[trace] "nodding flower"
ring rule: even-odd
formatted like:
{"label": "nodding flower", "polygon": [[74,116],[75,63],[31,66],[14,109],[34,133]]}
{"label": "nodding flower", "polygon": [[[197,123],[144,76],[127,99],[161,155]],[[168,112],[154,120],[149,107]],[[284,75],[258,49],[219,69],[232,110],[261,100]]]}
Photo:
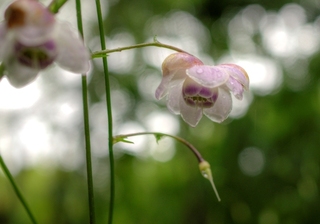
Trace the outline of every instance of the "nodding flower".
{"label": "nodding flower", "polygon": [[55,62],[63,68],[69,71],[77,73],[87,73],[90,67],[90,55],[83,43],[82,39],[77,31],[71,28],[68,23],[57,21],[52,13],[44,6],[36,0],[17,0],[7,7],[4,17],[6,19],[0,23],[0,60],[5,67],[6,72],[6,76],[11,84],[17,88],[25,86],[36,78],[39,71],[46,68]]}
{"label": "nodding flower", "polygon": [[237,99],[242,99],[244,90],[247,90],[249,86],[249,78],[245,70],[240,66],[233,64],[223,64],[215,66],[204,65],[199,59],[189,54],[180,52],[169,55],[162,64],[162,71],[163,77],[161,82],[156,91],[155,95],[158,100],[167,96],[167,106],[170,111],[176,114],[181,114],[183,120],[191,126],[195,127],[201,119],[203,114],[213,121],[219,123],[225,120],[231,112],[232,106],[231,92]]}

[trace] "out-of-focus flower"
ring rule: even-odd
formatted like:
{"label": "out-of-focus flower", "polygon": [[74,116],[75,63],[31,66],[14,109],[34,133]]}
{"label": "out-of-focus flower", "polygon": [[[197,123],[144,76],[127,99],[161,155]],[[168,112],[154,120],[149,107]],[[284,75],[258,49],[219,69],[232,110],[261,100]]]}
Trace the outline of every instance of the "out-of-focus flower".
{"label": "out-of-focus flower", "polygon": [[220,123],[226,119],[231,111],[232,107],[232,100],[230,92],[232,92],[237,99],[241,100],[243,97],[243,93],[249,86],[249,79],[245,70],[240,66],[233,64],[223,64],[216,66],[209,66],[205,65],[198,58],[186,53],[175,53],[168,56],[162,64],[162,69],[163,77],[161,82],[155,93],[156,98],[160,99],[167,95],[167,105],[169,110],[176,114],[180,114],[186,123],[194,127],[198,124],[203,114],[213,121]]}
{"label": "out-of-focus flower", "polygon": [[57,22],[54,15],[44,6],[36,0],[18,0],[9,5],[5,12],[5,20],[0,23],[0,58],[6,69],[8,81],[15,87],[23,87],[35,79],[39,71],[46,68],[54,62],[58,63],[62,67],[67,70],[77,73],[86,73],[90,67],[89,62],[90,56],[77,32],[70,27],[68,23]]}

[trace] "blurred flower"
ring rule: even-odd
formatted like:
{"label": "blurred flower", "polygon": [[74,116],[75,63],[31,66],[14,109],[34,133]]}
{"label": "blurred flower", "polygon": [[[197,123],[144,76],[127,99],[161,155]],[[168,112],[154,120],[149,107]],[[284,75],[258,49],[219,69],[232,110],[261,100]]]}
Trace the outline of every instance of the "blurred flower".
{"label": "blurred flower", "polygon": [[18,0],[9,5],[5,12],[5,21],[0,23],[0,61],[2,61],[6,69],[9,82],[16,87],[23,87],[35,79],[39,71],[51,65],[54,61],[67,70],[77,73],[86,73],[89,69],[89,63],[90,55],[83,43],[82,39],[77,36],[77,32],[70,28],[68,24],[56,21],[53,14],[44,6],[36,0]]}
{"label": "blurred flower", "polygon": [[155,94],[156,98],[160,99],[167,95],[167,105],[169,110],[176,114],[180,114],[186,123],[194,127],[198,124],[203,114],[213,121],[220,123],[226,119],[231,111],[232,107],[232,100],[230,92],[232,92],[237,99],[241,100],[243,96],[243,91],[249,87],[249,79],[245,70],[241,67],[234,64],[223,64],[216,66],[208,66],[195,57],[186,53],[175,53],[168,56],[165,60],[162,65],[163,78]]}

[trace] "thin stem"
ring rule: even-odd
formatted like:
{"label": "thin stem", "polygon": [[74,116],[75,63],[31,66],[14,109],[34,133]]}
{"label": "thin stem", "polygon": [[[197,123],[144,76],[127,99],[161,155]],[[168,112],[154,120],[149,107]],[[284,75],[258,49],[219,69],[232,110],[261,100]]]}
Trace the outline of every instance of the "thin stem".
{"label": "thin stem", "polygon": [[[91,148],[90,135],[90,131],[88,101],[87,79],[87,77],[84,73],[82,76],[82,96],[83,106],[84,128],[85,137],[86,157],[87,179],[88,194],[89,208],[89,215],[90,223],[93,224],[95,223],[95,216],[94,195],[93,180],[92,167]],[[80,0],[76,0],[76,5],[77,19],[78,29],[81,35],[82,37],[83,35],[82,15],[81,12],[81,2]]]}
{"label": "thin stem", "polygon": [[143,43],[129,46],[116,48],[114,49],[110,49],[99,51],[93,52],[92,54],[92,58],[106,57],[108,53],[120,52],[126,50],[128,50],[138,48],[148,47],[152,46],[164,48],[170,49],[179,52],[181,52],[189,54],[189,53],[181,49],[170,45],[164,44],[160,42],[155,39],[154,42],[147,43]]}
{"label": "thin stem", "polygon": [[200,153],[199,152],[191,143],[180,137],[164,133],[156,132],[141,132],[137,133],[134,133],[122,135],[115,136],[114,139],[114,143],[116,143],[128,137],[138,136],[143,135],[154,135],[157,139],[158,140],[163,136],[171,137],[172,138],[187,146],[193,153],[196,157],[199,163],[203,162],[204,160]]}
{"label": "thin stem", "polygon": [[0,156],[0,165],[4,173],[7,177],[8,178],[10,183],[13,188],[15,193],[22,204],[27,213],[33,224],[35,224],[37,223],[35,218],[32,213],[26,201],[21,193],[14,180],[14,179],[6,165],[1,155]]}
{"label": "thin stem", "polygon": [[199,167],[200,171],[204,178],[208,179],[217,197],[218,201],[221,201],[220,197],[217,190],[213,180],[212,173],[210,168],[210,164],[206,161],[203,158],[196,148],[190,143],[184,139],[177,136],[172,135],[158,132],[141,132],[139,133],[135,133],[115,136],[113,139],[114,144],[118,142],[125,142],[129,143],[130,141],[126,140],[127,137],[130,137],[142,135],[153,135],[156,137],[157,141],[161,139],[164,136],[170,137],[180,142],[185,145],[193,152],[197,159],[199,163]]}
{"label": "thin stem", "polygon": [[[109,211],[108,224],[112,224],[113,218],[114,205],[115,197],[115,170],[114,165],[113,142],[113,124],[111,104],[111,92],[109,76],[108,71],[108,65],[106,57],[102,58],[103,63],[105,82],[106,104],[107,109],[108,125],[108,144],[109,158],[110,180],[110,192]],[[100,38],[101,47],[102,51],[106,49],[105,34],[104,30],[102,14],[100,0],[95,0],[96,3],[96,7],[98,23],[99,28]]]}
{"label": "thin stem", "polygon": [[89,207],[89,213],[90,223],[93,224],[95,223],[95,215],[94,196],[93,179],[92,170],[92,166],[91,149],[89,119],[88,105],[87,86],[87,78],[86,76],[82,76],[82,92],[83,106],[84,126],[85,137],[86,155],[87,180],[88,193]]}
{"label": "thin stem", "polygon": [[1,63],[0,66],[0,82],[1,80],[2,79],[4,75],[5,67],[3,63]]}
{"label": "thin stem", "polygon": [[48,7],[49,11],[50,11],[55,14],[58,13],[59,9],[69,0],[52,0],[52,2],[50,3]]}

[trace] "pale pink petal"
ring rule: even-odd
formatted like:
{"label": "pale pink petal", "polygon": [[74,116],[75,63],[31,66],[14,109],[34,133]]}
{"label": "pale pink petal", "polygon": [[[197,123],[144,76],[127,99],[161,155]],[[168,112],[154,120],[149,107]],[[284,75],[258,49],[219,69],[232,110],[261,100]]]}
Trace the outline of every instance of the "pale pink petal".
{"label": "pale pink petal", "polygon": [[90,55],[88,51],[84,45],[81,37],[79,37],[78,32],[70,27],[68,23],[61,23],[57,22],[55,30],[55,40],[57,44],[58,50],[58,56],[56,62],[63,68],[72,72],[79,73],[85,73],[89,71],[90,65],[89,61],[90,59]]}
{"label": "pale pink petal", "polygon": [[182,97],[182,87],[183,83],[181,81],[181,83],[171,88],[170,88],[167,99],[167,106],[170,111],[175,114],[180,114],[180,100]]}
{"label": "pale pink petal", "polygon": [[189,78],[188,78],[184,81],[183,85],[183,89],[182,91],[184,96],[195,96],[199,94],[202,89],[203,87],[204,89],[204,87],[193,80]]}
{"label": "pale pink petal", "polygon": [[168,93],[168,89],[172,86],[176,85],[175,81],[179,82],[182,81],[187,77],[186,73],[186,69],[187,69],[195,65],[203,64],[199,59],[189,54],[178,52],[180,53],[174,53],[170,55],[166,58],[162,64],[162,75],[163,77],[161,82],[156,91],[155,95],[157,99],[161,99],[162,98]]}
{"label": "pale pink petal", "polygon": [[181,116],[186,123],[193,127],[195,127],[199,122],[202,117],[202,108],[200,107],[193,107],[186,104],[183,98],[184,97],[180,97],[180,112]]}
{"label": "pale pink petal", "polygon": [[218,67],[224,68],[229,75],[235,79],[242,85],[243,85],[246,90],[249,88],[249,78],[247,72],[241,67],[235,64],[220,64],[222,65],[218,65]]}
{"label": "pale pink petal", "polygon": [[12,2],[8,7],[5,12],[5,19],[8,23],[8,26],[10,29],[25,26],[31,25],[38,26],[45,26],[49,24],[54,23],[54,14],[49,11],[43,4],[36,0],[19,0]]}
{"label": "pale pink petal", "polygon": [[156,90],[155,95],[156,99],[160,100],[161,99],[166,95],[168,94],[169,89],[170,89],[176,85],[177,85],[183,82],[186,76],[185,74],[185,70],[178,70],[174,72],[172,72],[167,74],[163,73],[163,77],[160,84]]}
{"label": "pale pink petal", "polygon": [[233,94],[237,99],[242,100],[243,96],[244,88],[237,80],[232,77],[231,76],[226,84],[227,87],[231,90]]}
{"label": "pale pink petal", "polygon": [[197,58],[192,55],[186,53],[178,52],[179,53],[174,53],[168,56],[164,61],[162,65],[162,70],[164,74],[174,72],[178,70],[185,70],[196,65],[203,65],[203,62],[201,61]]}
{"label": "pale pink petal", "polygon": [[218,88],[219,90],[217,101],[215,103],[213,107],[204,109],[203,112],[208,118],[215,122],[221,123],[223,121],[227,118],[231,111],[232,107],[232,100],[230,92],[224,88]]}
{"label": "pale pink petal", "polygon": [[24,45],[33,46],[42,44],[52,36],[52,32],[55,21],[54,15],[42,4],[36,0],[18,0],[20,1],[15,1],[6,9],[5,14],[5,18],[8,30],[15,32],[15,36],[18,41]]}
{"label": "pale pink petal", "polygon": [[226,83],[229,77],[229,74],[223,69],[217,66],[212,66],[200,65],[198,66],[194,66],[188,69],[187,70],[187,75],[196,82],[203,86],[210,88],[214,88],[220,86],[225,83]]}
{"label": "pale pink petal", "polygon": [[39,70],[29,67],[24,66],[20,64],[20,63],[16,61],[13,61],[8,64],[6,64],[7,76],[8,79],[11,85],[17,88],[19,88],[23,87],[31,82],[36,78],[38,73],[39,73]]}
{"label": "pale pink petal", "polygon": [[53,35],[53,24],[49,24],[49,25],[42,27],[29,25],[22,28],[17,29],[13,32],[16,32],[15,36],[20,43],[27,46],[35,46],[40,45],[47,41],[51,39]]}

